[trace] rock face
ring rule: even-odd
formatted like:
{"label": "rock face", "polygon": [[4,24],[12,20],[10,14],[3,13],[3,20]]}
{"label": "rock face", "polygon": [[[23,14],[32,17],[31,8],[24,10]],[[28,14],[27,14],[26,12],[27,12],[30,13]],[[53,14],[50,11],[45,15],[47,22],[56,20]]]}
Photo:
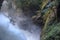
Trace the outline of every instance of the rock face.
{"label": "rock face", "polygon": [[57,7],[57,17],[59,23],[60,21],[60,1],[59,4]]}
{"label": "rock face", "polygon": [[2,4],[4,0],[0,0],[0,10],[2,5]]}
{"label": "rock face", "polygon": [[39,9],[39,5],[36,5],[31,4],[27,7],[28,6],[24,6],[22,9],[24,13],[24,15],[29,16],[27,17],[31,17],[37,14],[37,12]]}

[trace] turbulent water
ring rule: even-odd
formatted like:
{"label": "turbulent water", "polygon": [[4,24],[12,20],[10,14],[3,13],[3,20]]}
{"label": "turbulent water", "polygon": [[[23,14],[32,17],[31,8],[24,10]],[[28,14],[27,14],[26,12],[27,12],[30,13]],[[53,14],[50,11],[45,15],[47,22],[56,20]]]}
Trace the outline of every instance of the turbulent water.
{"label": "turbulent water", "polygon": [[40,40],[40,28],[32,23],[31,19],[23,15],[23,12],[20,10],[19,12],[15,12],[17,11],[13,8],[15,7],[13,7],[9,9],[8,8],[8,2],[6,1],[4,1],[1,8],[0,17],[0,33],[1,37],[0,35],[0,40]]}

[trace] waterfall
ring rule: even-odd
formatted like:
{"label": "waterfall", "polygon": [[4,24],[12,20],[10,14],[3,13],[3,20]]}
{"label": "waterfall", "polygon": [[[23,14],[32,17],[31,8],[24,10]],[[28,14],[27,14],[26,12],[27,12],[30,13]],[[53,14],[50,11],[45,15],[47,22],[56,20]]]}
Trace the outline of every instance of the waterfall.
{"label": "waterfall", "polygon": [[[3,4],[2,3],[1,12],[0,12],[0,20],[1,22],[0,22],[0,26],[2,26],[2,27],[0,27],[0,30],[2,30],[3,32],[0,32],[1,34],[0,34],[2,37],[0,37],[1,40],[40,40],[40,33],[41,31],[40,31],[41,30],[40,27],[35,25],[35,24],[34,25],[31,19],[23,15],[23,13],[21,9],[19,11],[16,11],[15,6],[13,3],[11,5],[9,5],[9,1],[4,0]],[[12,6],[10,9],[9,6]],[[5,31],[5,34],[3,32]],[[14,8],[13,5],[14,5]],[[11,0],[10,0],[11,1]],[[2,28],[2,29],[1,28]],[[3,33],[3,34],[2,33]]]}

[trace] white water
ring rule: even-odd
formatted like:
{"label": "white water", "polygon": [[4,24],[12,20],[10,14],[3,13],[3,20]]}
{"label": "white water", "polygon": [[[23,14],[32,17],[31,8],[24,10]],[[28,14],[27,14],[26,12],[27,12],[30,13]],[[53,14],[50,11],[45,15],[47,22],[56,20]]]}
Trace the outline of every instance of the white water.
{"label": "white water", "polygon": [[[15,12],[14,12],[14,10],[11,10],[12,9],[8,10],[8,6],[6,4],[8,4],[8,2],[5,1],[3,2],[3,5],[0,13],[0,34],[1,35],[0,38],[1,40],[40,40],[40,28],[32,23],[32,21],[28,18],[23,15],[22,16],[18,17],[16,15],[14,15]],[[15,25],[13,25],[10,20],[11,20],[11,18],[17,22],[15,22]],[[22,14],[22,12],[18,12]],[[16,19],[14,19],[15,17]],[[9,16],[10,13],[10,16]],[[7,3],[5,4],[5,3]],[[11,18],[10,17],[11,16]],[[3,32],[5,32],[3,33]],[[13,15],[14,15],[14,16]],[[15,16],[16,16],[16,17]]]}

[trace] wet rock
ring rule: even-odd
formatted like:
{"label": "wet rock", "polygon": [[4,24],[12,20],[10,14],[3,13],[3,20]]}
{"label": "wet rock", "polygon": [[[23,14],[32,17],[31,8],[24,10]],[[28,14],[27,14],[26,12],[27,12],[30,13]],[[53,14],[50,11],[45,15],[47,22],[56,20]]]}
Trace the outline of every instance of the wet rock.
{"label": "wet rock", "polygon": [[2,5],[2,4],[4,0],[0,0],[0,10]]}

